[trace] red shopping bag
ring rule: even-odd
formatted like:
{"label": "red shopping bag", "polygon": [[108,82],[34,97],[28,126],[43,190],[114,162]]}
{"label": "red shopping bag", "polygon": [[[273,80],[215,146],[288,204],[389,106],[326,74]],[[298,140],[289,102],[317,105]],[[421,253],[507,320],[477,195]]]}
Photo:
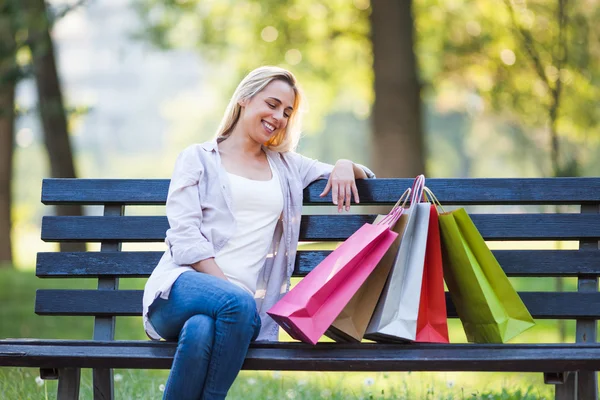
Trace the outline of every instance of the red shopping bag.
{"label": "red shopping bag", "polygon": [[424,270],[420,298],[419,312],[417,322],[417,327],[416,342],[449,343],[446,302],[444,289],[442,259],[440,232],[437,213],[436,206],[432,204],[430,210],[429,228],[426,245]]}
{"label": "red shopping bag", "polygon": [[396,207],[378,224],[365,224],[328,256],[267,312],[292,338],[315,345],[372,272],[398,235],[390,229],[403,212],[403,207]]}

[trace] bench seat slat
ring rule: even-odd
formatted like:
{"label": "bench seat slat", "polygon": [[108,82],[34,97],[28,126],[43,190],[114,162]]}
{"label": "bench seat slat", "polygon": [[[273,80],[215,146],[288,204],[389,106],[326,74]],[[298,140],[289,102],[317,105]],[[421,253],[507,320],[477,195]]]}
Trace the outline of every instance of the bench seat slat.
{"label": "bench seat slat", "polygon": [[[502,345],[464,344],[437,345],[433,344],[410,344],[406,345],[361,343],[353,344],[320,343],[315,346],[298,343],[251,343],[243,368],[247,370],[394,371],[511,371],[534,372],[560,372],[566,370],[600,370],[600,345],[596,344],[508,344]],[[152,342],[148,341],[128,342],[99,342],[44,340],[9,340],[0,342],[0,366],[60,368],[65,367],[167,369],[171,366],[176,347],[175,342]]]}
{"label": "bench seat slat", "polygon": [[[443,204],[577,204],[593,202],[600,203],[600,178],[537,178],[491,179],[427,179],[427,185],[432,189]],[[165,203],[169,184],[169,179],[44,179],[42,186],[42,203],[47,204],[105,204],[160,205]],[[358,180],[357,184],[362,204],[386,203],[391,204],[395,203],[404,190],[412,184],[412,179],[379,179],[375,180]],[[330,200],[319,197],[326,182],[322,180],[311,184],[305,191],[305,204],[327,204]]]}
{"label": "bench seat slat", "polygon": [[[139,316],[142,312],[142,290],[119,290],[115,291],[103,290],[72,290],[38,289],[36,295],[35,312],[40,315],[84,315],[107,316]],[[570,292],[519,292],[520,296],[534,318],[545,319],[559,319],[600,318],[600,293]],[[458,316],[448,293],[446,293],[448,316],[453,318]]]}
{"label": "bench seat slat", "polygon": [[[157,251],[128,251],[125,252],[38,252],[36,274],[40,278],[65,277],[97,277],[108,276],[131,277],[148,277],[164,253]],[[554,250],[494,250],[494,254],[508,276],[559,276],[600,275],[600,251]],[[305,276],[332,251],[298,251],[296,260],[295,276]]]}
{"label": "bench seat slat", "polygon": [[[485,239],[492,240],[563,240],[600,239],[600,215],[566,214],[475,214],[471,217]],[[89,216],[80,217],[72,216],[45,216],[42,221],[42,240],[49,242],[64,241],[86,241],[93,242],[107,240],[113,240],[127,242],[159,242],[164,240],[166,231],[169,227],[167,218],[163,216],[135,216],[113,217]],[[346,239],[364,224],[374,220],[374,215],[308,215],[301,218],[300,240],[313,241],[319,240],[330,241],[341,241]]]}

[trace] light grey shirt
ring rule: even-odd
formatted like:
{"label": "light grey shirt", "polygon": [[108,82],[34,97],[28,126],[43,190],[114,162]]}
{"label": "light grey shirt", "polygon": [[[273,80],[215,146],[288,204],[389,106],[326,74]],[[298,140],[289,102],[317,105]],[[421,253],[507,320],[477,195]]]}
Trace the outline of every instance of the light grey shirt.
{"label": "light grey shirt", "polygon": [[[158,340],[160,337],[147,319],[149,305],[158,297],[168,299],[172,285],[182,272],[193,270],[190,265],[201,260],[213,257],[224,246],[235,231],[236,225],[232,210],[232,196],[226,171],[222,166],[216,140],[188,147],[178,156],[170,184],[166,207],[166,212],[170,227],[166,235],[167,249],[145,285],[143,300],[143,321],[145,330],[150,338]],[[329,177],[334,166],[302,156],[294,152],[279,153],[264,148],[269,160],[277,170],[284,201],[282,216],[276,226],[269,254],[259,275],[256,288],[255,299],[262,324],[262,328],[257,340],[277,340],[278,326],[266,313],[289,289],[298,244],[303,198],[303,189],[316,180]],[[369,178],[376,177],[368,168],[361,166]]]}

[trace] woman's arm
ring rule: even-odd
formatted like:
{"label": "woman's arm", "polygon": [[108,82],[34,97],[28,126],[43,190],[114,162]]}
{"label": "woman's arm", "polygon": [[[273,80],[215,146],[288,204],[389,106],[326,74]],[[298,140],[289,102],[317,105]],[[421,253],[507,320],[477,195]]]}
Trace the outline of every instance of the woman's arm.
{"label": "woman's arm", "polygon": [[212,243],[200,232],[203,218],[201,200],[199,194],[199,185],[204,175],[204,168],[194,148],[190,147],[183,151],[177,159],[169,188],[169,192],[166,204],[166,212],[170,227],[166,234],[166,242],[174,262],[179,265],[189,265],[201,272],[210,273],[217,276],[223,275],[214,260],[214,249]]}
{"label": "woman's arm", "polygon": [[[297,166],[304,189],[313,182],[319,179],[328,179],[335,166],[333,165],[321,162],[317,160],[306,157],[298,153],[292,152],[287,153],[290,160]],[[356,179],[376,178],[375,174],[368,168],[358,163],[353,163],[353,168],[356,172],[357,170]]]}
{"label": "woman's arm", "polygon": [[351,163],[353,164],[353,169],[355,178],[358,179],[368,179],[368,177],[366,171],[360,166],[355,163]]}
{"label": "woman's arm", "polygon": [[319,179],[328,179],[327,185],[321,196],[322,198],[332,189],[333,203],[338,205],[338,211],[341,212],[345,201],[347,212],[350,208],[351,195],[354,193],[355,202],[359,204],[359,198],[355,183],[355,179],[360,179],[375,178],[375,174],[371,170],[364,166],[345,159],[338,160],[335,165],[326,164],[290,151],[288,154],[291,160],[297,165],[304,189],[311,183]]}

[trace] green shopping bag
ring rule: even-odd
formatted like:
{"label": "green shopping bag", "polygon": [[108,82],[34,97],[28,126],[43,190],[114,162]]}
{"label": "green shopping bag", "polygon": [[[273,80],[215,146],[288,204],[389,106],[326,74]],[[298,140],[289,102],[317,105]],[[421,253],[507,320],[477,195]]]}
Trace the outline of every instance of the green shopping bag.
{"label": "green shopping bag", "polygon": [[465,210],[461,208],[450,212],[439,213],[440,232],[442,241],[444,278],[469,342],[480,343],[503,343],[535,325],[533,318],[510,283],[507,277]]}

